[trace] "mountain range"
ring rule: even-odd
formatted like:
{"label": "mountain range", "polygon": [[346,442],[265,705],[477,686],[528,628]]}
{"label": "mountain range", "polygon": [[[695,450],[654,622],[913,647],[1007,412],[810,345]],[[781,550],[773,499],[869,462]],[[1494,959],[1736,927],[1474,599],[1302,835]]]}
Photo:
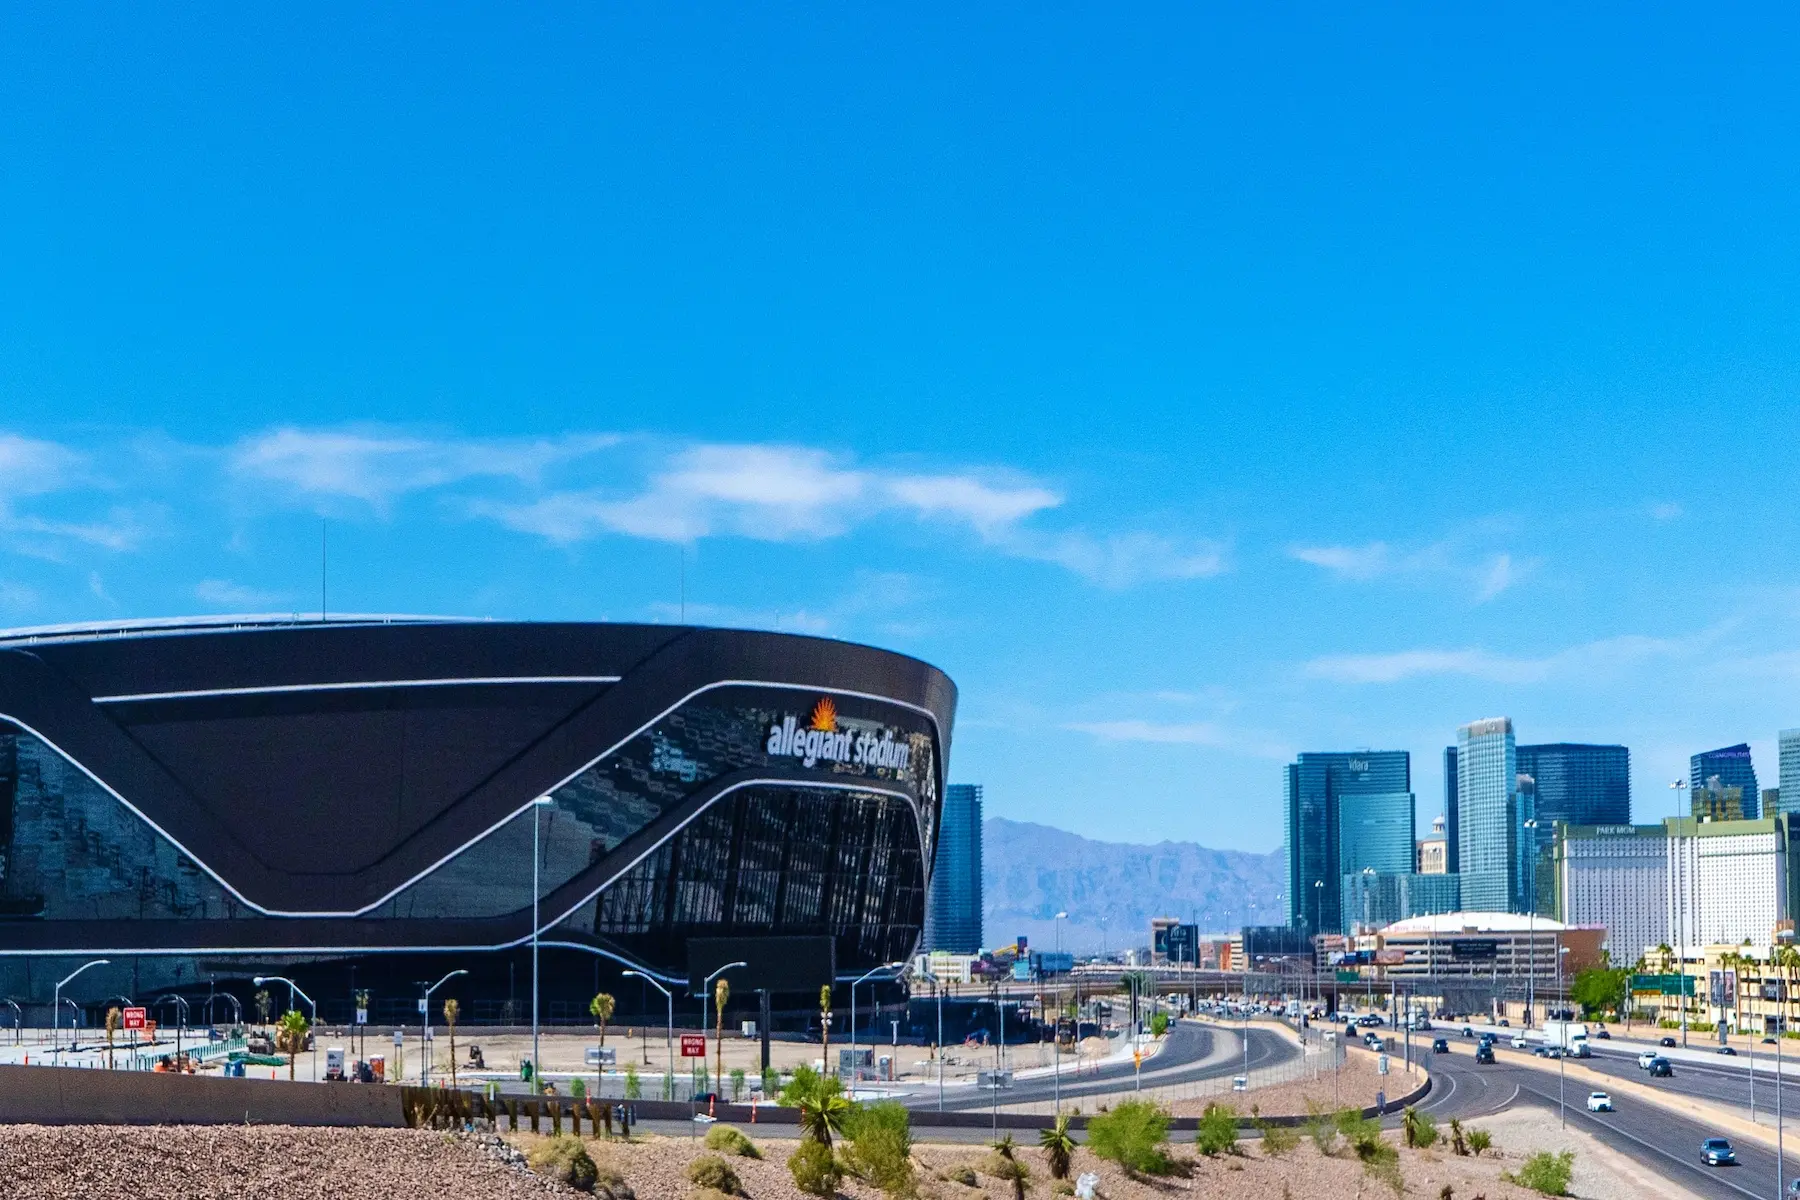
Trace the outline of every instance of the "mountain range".
{"label": "mountain range", "polygon": [[1192,842],[1168,841],[1148,845],[1099,841],[1044,825],[992,817],[983,823],[984,945],[1008,944],[1024,934],[1034,949],[1057,948],[1056,912],[1067,912],[1060,931],[1060,948],[1080,953],[1148,945],[1150,918],[1163,916],[1198,922],[1204,932],[1236,930],[1247,924],[1284,924],[1285,869],[1281,849],[1262,854],[1211,849]]}

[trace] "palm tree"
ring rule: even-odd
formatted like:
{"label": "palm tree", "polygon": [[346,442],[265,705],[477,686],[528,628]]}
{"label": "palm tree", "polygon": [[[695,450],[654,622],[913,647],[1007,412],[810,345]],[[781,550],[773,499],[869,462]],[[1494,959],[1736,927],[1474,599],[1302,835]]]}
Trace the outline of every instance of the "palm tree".
{"label": "palm tree", "polygon": [[254,1005],[258,1014],[259,1024],[266,1029],[269,1025],[272,1008],[272,999],[270,993],[266,989],[257,991],[254,997]]}
{"label": "palm tree", "polygon": [[443,1013],[448,1030],[450,1045],[450,1063],[453,1090],[457,1087],[457,1061],[455,1035],[456,1022],[460,1014],[460,1003],[452,997],[443,1003]]}
{"label": "palm tree", "polygon": [[1040,1130],[1039,1142],[1045,1153],[1051,1175],[1056,1179],[1066,1179],[1070,1171],[1075,1144],[1069,1131],[1071,1120],[1070,1115],[1064,1114],[1056,1117],[1054,1126]]}
{"label": "palm tree", "polygon": [[829,984],[821,986],[820,993],[821,1026],[822,1036],[822,1060],[825,1071],[835,1076],[835,1073],[830,1071],[829,1056],[829,1029],[831,1017],[831,988]]}
{"label": "palm tree", "polygon": [[602,992],[595,995],[590,1002],[589,1011],[597,1022],[600,1048],[604,1048],[605,1029],[616,1008],[615,998],[610,994]]}
{"label": "palm tree", "polygon": [[843,1094],[842,1081],[834,1075],[825,1076],[802,1064],[796,1070],[779,1098],[782,1104],[799,1108],[799,1125],[803,1136],[830,1148],[833,1135],[842,1133],[844,1126],[855,1106]]}
{"label": "palm tree", "polygon": [[715,1079],[722,1084],[724,1077],[722,1058],[722,1030],[724,1010],[730,994],[730,988],[727,980],[722,978],[716,981],[714,986],[715,1014],[716,1027],[715,1032],[716,1060]]}
{"label": "palm tree", "polygon": [[299,1052],[305,1048],[310,1025],[306,1017],[296,1009],[291,1009],[282,1015],[276,1027],[276,1049],[289,1055],[290,1081],[295,1079],[295,1060]]}
{"label": "palm tree", "polygon": [[115,1006],[108,1009],[105,1021],[105,1029],[107,1041],[108,1070],[113,1069],[114,1065],[113,1051],[115,1035],[122,1025],[122,1011]]}

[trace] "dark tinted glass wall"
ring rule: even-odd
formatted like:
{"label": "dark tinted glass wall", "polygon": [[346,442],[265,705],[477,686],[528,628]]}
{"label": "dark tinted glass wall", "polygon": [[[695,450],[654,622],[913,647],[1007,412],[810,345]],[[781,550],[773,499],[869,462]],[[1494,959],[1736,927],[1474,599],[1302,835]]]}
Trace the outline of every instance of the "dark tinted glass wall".
{"label": "dark tinted glass wall", "polygon": [[1315,932],[1338,929],[1341,923],[1341,879],[1343,874],[1368,869],[1409,871],[1414,851],[1409,753],[1404,751],[1305,752],[1287,768],[1285,825],[1288,839],[1289,923],[1293,928]]}
{"label": "dark tinted glass wall", "polygon": [[1744,819],[1757,819],[1761,811],[1761,796],[1749,746],[1745,743],[1692,755],[1690,761],[1690,791],[1696,793],[1705,786],[1711,777],[1718,776],[1722,786],[1742,788],[1742,810]]}
{"label": "dark tinted glass wall", "polygon": [[979,785],[959,784],[947,786],[928,901],[923,949],[968,954],[982,949],[983,890],[982,789]]}
{"label": "dark tinted glass wall", "polygon": [[1629,749],[1623,745],[1545,744],[1516,747],[1517,773],[1531,776],[1535,783],[1535,814],[1540,830],[1547,831],[1554,822],[1585,826],[1631,824],[1631,813]]}

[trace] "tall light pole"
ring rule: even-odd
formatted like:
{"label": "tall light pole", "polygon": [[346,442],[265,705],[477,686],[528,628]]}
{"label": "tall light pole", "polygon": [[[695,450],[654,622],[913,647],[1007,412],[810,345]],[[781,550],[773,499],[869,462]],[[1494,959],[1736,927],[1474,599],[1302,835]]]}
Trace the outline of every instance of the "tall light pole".
{"label": "tall light pole", "polygon": [[535,1092],[542,1092],[535,1082],[541,1077],[541,1064],[539,1046],[540,1006],[539,998],[540,869],[541,865],[540,835],[542,810],[554,804],[548,796],[541,796],[532,802],[531,809],[533,823],[531,955],[532,959],[532,1068]]}
{"label": "tall light pole", "polygon": [[[1052,1039],[1054,1111],[1060,1117],[1060,1003],[1052,1025],[1053,1035]],[[1060,937],[1061,923],[1069,917],[1067,911],[1058,911],[1054,917],[1054,924],[1058,967],[1060,967],[1061,946]]]}
{"label": "tall light pole", "polygon": [[80,974],[92,967],[109,964],[109,959],[90,960],[61,980],[54,986],[53,1007],[53,1053],[60,1054],[60,1015],[61,989]]}
{"label": "tall light pole", "polygon": [[[317,1023],[316,1003],[289,977],[265,977],[259,976],[253,978],[253,985],[259,987],[268,982],[286,983],[290,989],[290,1010],[293,1010],[293,1000],[296,995],[308,1003],[311,1014],[311,1024],[316,1027]],[[317,1061],[317,1039],[314,1035],[313,1061],[314,1081],[318,1082]],[[428,1052],[425,1055],[428,1067],[429,1057]]]}
{"label": "tall light pole", "polygon": [[941,983],[936,975],[928,971],[920,971],[919,977],[930,981],[933,987],[937,1010],[937,1032],[936,1053],[938,1072],[938,1110],[943,1112],[944,1100],[944,1059],[942,1037],[943,996]]}
{"label": "tall light pole", "polygon": [[1676,825],[1671,828],[1670,846],[1679,857],[1672,855],[1671,860],[1675,867],[1671,883],[1676,907],[1676,957],[1679,977],[1678,990],[1682,1044],[1685,1049],[1687,1045],[1687,1000],[1685,974],[1685,938],[1684,901],[1687,874],[1686,853],[1684,849],[1678,824],[1681,817],[1682,793],[1689,788],[1689,781],[1677,778],[1668,785],[1675,793],[1675,813]]}
{"label": "tall light pole", "polygon": [[[707,1021],[707,1004],[714,980],[720,975],[729,970],[747,966],[746,962],[741,960],[723,965],[706,977],[701,990],[702,1010],[701,1035],[704,1043]],[[716,1093],[722,1081],[714,1081],[714,1089]],[[721,1049],[721,1070],[722,1068],[722,1047]]]}
{"label": "tall light pole", "polygon": [[894,962],[875,967],[866,972],[850,984],[851,1013],[850,1018],[850,1030],[852,1039],[851,1056],[851,1091],[855,1089],[857,1046],[856,987],[863,982],[885,971],[892,971],[906,966],[903,962]]}
{"label": "tall light pole", "polygon": [[997,1108],[997,1101],[1000,1082],[1002,1062],[1000,1056],[1004,1043],[1004,1019],[1003,996],[997,988],[995,996],[984,998],[984,1002],[994,1003],[998,1019],[999,1037],[996,1047],[997,1051],[996,1068],[991,1077],[992,1115],[993,1138],[998,1141]]}
{"label": "tall light pole", "polygon": [[[1533,1016],[1535,996],[1535,888],[1528,903],[1528,986],[1525,1019],[1524,1024],[1529,1028],[1533,1023]],[[1523,828],[1527,831],[1530,840],[1535,846],[1535,832],[1538,822],[1534,818],[1523,821]]]}
{"label": "tall light pole", "polygon": [[655,987],[664,994],[668,1004],[668,1032],[667,1036],[668,1074],[671,1081],[674,1077],[673,1027],[672,1016],[672,993],[658,981],[646,973],[630,969],[620,972],[625,977],[637,977]]}

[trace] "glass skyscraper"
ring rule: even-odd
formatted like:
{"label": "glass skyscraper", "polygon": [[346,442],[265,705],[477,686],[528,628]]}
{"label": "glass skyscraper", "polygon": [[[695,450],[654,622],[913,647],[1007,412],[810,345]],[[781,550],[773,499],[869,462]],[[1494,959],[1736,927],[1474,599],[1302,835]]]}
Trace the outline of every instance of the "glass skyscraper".
{"label": "glass skyscraper", "polygon": [[1780,812],[1800,812],[1800,729],[1789,729],[1778,732],[1778,790],[1777,801]]}
{"label": "glass skyscraper", "polygon": [[1516,747],[1518,793],[1526,797],[1537,823],[1524,847],[1529,883],[1527,894],[1540,913],[1554,908],[1554,876],[1551,862],[1556,822],[1585,827],[1630,825],[1630,785],[1629,752],[1626,746],[1555,743]]}
{"label": "glass skyscraper", "polygon": [[1342,877],[1369,869],[1386,874],[1408,874],[1413,868],[1415,826],[1409,752],[1403,751],[1305,752],[1287,767],[1285,818],[1288,861],[1289,925],[1308,934],[1340,929],[1343,918]]}
{"label": "glass skyscraper", "polygon": [[1454,746],[1445,748],[1444,755],[1446,841],[1446,873],[1457,874],[1460,870],[1458,811],[1458,774],[1457,751]]}
{"label": "glass skyscraper", "polygon": [[1742,815],[1744,819],[1755,819],[1760,816],[1760,791],[1748,744],[1739,744],[1693,755],[1690,760],[1690,794],[1696,795],[1706,786],[1710,778],[1717,776],[1722,787],[1737,787],[1742,789]]}
{"label": "glass skyscraper", "polygon": [[1462,905],[1473,911],[1518,912],[1525,888],[1521,870],[1522,824],[1531,814],[1521,811],[1518,795],[1516,746],[1511,718],[1501,717],[1476,721],[1458,728],[1456,804]]}
{"label": "glass skyscraper", "polygon": [[979,952],[983,936],[982,843],[982,786],[954,783],[946,788],[934,868],[926,907],[922,949],[967,954]]}

